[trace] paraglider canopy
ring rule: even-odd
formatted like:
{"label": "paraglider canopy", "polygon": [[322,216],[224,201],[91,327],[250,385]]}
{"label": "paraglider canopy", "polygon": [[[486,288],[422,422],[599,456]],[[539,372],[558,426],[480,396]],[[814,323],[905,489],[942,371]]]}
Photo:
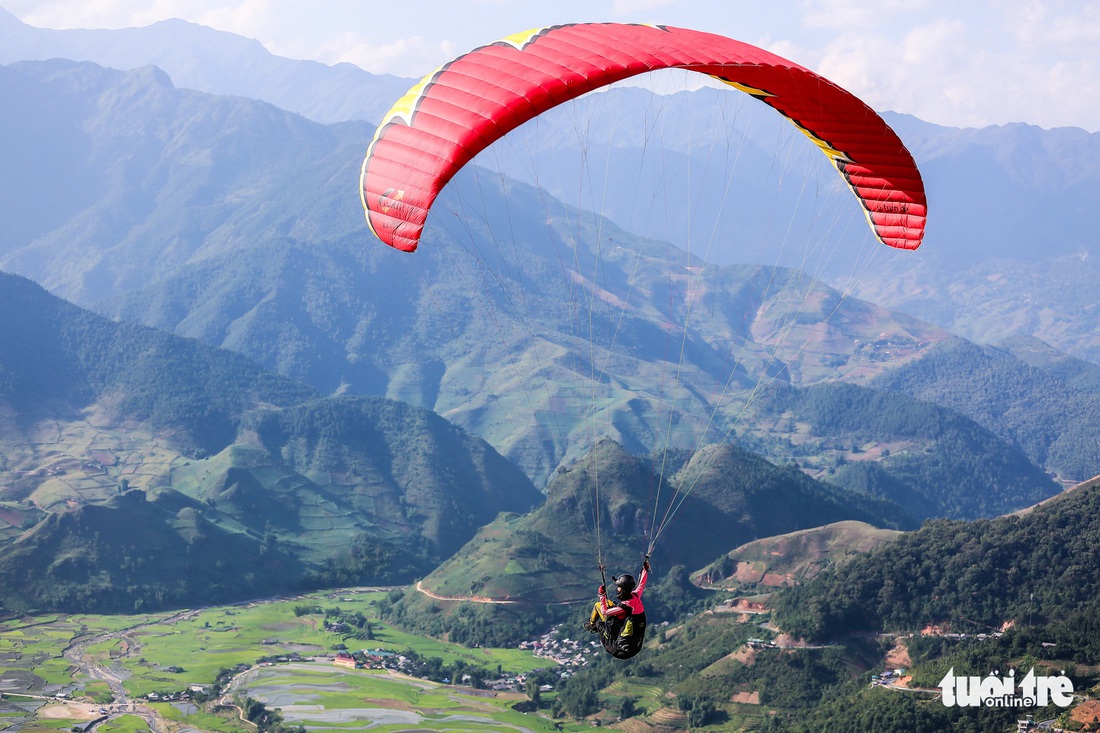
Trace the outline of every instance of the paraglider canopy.
{"label": "paraglider canopy", "polygon": [[502,136],[545,111],[585,93],[652,70],[679,68],[709,75],[773,107],[809,137],[832,162],[856,196],[878,241],[895,248],[916,249],[924,237],[926,201],[922,180],[910,153],[882,118],[852,94],[799,65],[751,45],[714,34],[665,26],[606,23],[556,25],[519,33],[456,58],[425,77],[392,107],[380,124],[363,163],[360,182],[361,198],[369,227],[383,242],[403,251],[415,251],[433,201],[449,180],[472,158]]}

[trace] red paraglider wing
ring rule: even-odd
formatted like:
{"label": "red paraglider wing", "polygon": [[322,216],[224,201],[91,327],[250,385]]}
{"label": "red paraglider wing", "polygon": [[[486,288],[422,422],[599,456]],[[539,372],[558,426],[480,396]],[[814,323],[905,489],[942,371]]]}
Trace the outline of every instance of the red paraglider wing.
{"label": "red paraglider wing", "polygon": [[671,27],[606,23],[563,25],[523,32],[459,57],[427,76],[395,104],[382,121],[368,149],[361,173],[361,195],[370,229],[384,242],[403,251],[415,251],[431,205],[447,182],[478,153],[511,130],[547,110],[590,91],[642,73],[667,68],[680,68],[711,75],[765,102],[798,126],[831,160],[856,195],[878,240],[892,247],[915,249],[921,244],[926,218],[926,199],[922,181],[911,154],[884,120],[856,97],[809,70],[759,48],[718,35]]}

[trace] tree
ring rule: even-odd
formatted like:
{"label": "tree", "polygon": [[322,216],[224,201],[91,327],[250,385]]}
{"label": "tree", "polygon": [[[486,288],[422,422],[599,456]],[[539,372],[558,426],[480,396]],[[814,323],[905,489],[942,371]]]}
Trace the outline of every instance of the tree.
{"label": "tree", "polygon": [[525,685],[525,690],[528,697],[537,707],[541,702],[541,693],[539,689],[539,683],[537,679],[530,675],[526,680]]}
{"label": "tree", "polygon": [[596,712],[599,708],[599,703],[596,691],[584,681],[574,677],[557,698],[563,710],[574,718],[583,718]]}
{"label": "tree", "polygon": [[693,701],[688,717],[689,719],[689,725],[693,728],[705,726],[715,714],[716,710],[714,706],[709,700],[698,698]]}

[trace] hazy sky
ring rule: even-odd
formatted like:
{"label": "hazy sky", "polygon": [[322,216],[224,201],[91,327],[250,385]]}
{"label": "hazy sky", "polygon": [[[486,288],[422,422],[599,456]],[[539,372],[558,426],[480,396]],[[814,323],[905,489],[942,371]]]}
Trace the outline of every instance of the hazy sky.
{"label": "hazy sky", "polygon": [[979,126],[1020,121],[1048,127],[1073,125],[1100,132],[1100,0],[552,0],[179,0],[0,0],[0,5],[31,25],[52,28],[112,28],[147,25],[172,16],[258,39],[274,54],[333,63],[346,60],[372,72],[418,78],[460,52],[524,29],[574,21],[621,21],[654,22],[707,30],[759,45],[823,74],[879,109],[910,113],[930,122],[956,126]]}

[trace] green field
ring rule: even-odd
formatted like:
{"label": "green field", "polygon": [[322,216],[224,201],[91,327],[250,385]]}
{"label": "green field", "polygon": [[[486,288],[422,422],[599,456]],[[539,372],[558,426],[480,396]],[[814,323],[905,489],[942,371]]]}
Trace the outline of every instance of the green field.
{"label": "green field", "polygon": [[[367,722],[373,731],[425,730],[448,731],[554,731],[554,721],[542,716],[516,712],[510,707],[525,696],[515,693],[494,693],[486,691],[474,691],[384,673],[306,664],[292,664],[268,667],[250,671],[242,680],[242,688],[269,708],[279,708],[288,723],[333,730],[361,730]],[[569,725],[566,730],[582,730],[589,726]]]}
{"label": "green field", "polygon": [[[377,602],[385,596],[385,591],[343,591],[335,593],[322,593],[291,599],[245,605],[203,609],[184,619],[165,624],[151,624],[130,634],[142,647],[140,658],[129,655],[121,658],[121,663],[133,676],[125,682],[127,691],[135,696],[154,692],[184,690],[188,684],[212,682],[220,669],[254,663],[257,659],[295,653],[305,656],[331,652],[336,645],[345,644],[350,649],[368,648],[395,651],[411,649],[423,657],[439,657],[448,665],[460,659],[470,664],[517,673],[545,666],[546,662],[518,649],[471,649],[433,639],[411,635],[392,628],[378,618]],[[322,615],[295,616],[295,606],[316,605],[361,613],[372,621],[374,640],[358,641],[322,631]],[[168,667],[183,668],[184,672],[167,672]]]}
{"label": "green field", "polygon": [[[26,731],[67,730],[87,717],[39,717],[32,710],[43,703],[29,698],[21,708],[11,702],[14,695],[67,694],[85,716],[93,714],[112,697],[107,683],[90,675],[64,655],[75,641],[81,642],[84,660],[119,677],[130,699],[156,693],[179,693],[194,684],[212,684],[220,671],[240,664],[255,665],[235,682],[231,692],[263,701],[269,707],[281,707],[288,723],[333,729],[357,730],[373,722],[372,731],[404,730],[429,723],[434,730],[555,730],[550,720],[510,709],[523,695],[471,691],[380,671],[350,670],[333,666],[327,658],[335,647],[412,651],[424,658],[439,657],[446,665],[459,661],[513,675],[551,664],[519,649],[474,649],[400,632],[380,620],[377,607],[388,591],[379,589],[350,589],[282,599],[172,613],[117,616],[59,615],[13,619],[0,623],[0,661],[4,669],[2,690],[9,695],[0,707],[0,729],[14,728]],[[233,715],[198,712],[196,706],[153,705],[160,716],[199,730],[231,732],[250,729]],[[304,607],[339,608],[346,613],[361,612],[370,621],[374,639],[362,642],[323,630],[323,613],[295,613]],[[97,729],[111,733],[140,733],[149,727],[139,716],[116,715]],[[260,659],[285,659],[295,654],[305,661],[258,666]],[[309,660],[320,653],[327,657],[315,662]]]}
{"label": "green field", "polygon": [[144,733],[150,730],[148,725],[142,718],[131,715],[123,715],[105,722],[96,729],[99,733]]}

